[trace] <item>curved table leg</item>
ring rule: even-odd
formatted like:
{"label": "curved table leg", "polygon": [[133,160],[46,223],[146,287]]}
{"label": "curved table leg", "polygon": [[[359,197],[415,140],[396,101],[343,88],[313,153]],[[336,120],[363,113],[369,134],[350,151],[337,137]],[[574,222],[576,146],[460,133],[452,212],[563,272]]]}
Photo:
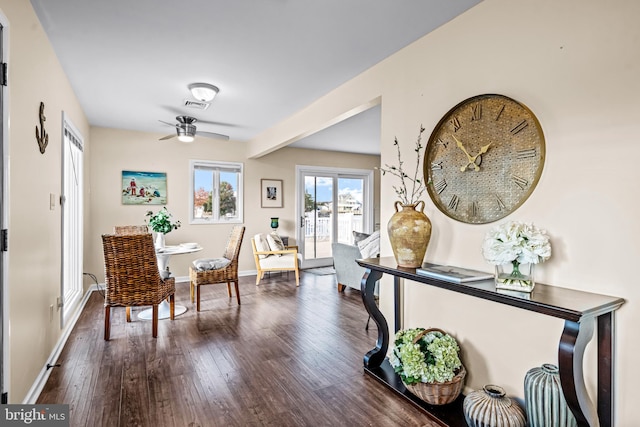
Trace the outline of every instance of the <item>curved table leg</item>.
{"label": "curved table leg", "polygon": [[613,417],[614,397],[613,392],[614,386],[613,382],[614,362],[614,344],[613,340],[614,334],[613,311],[598,316],[598,414],[601,427],[613,427]]}
{"label": "curved table leg", "polygon": [[560,342],[558,355],[560,379],[564,396],[570,409],[574,415],[579,426],[589,426],[594,427],[599,426],[599,422],[596,408],[590,399],[585,386],[583,370],[583,359],[585,347],[593,336],[595,319],[591,317],[587,317],[578,322],[566,320]]}
{"label": "curved table leg", "polygon": [[389,338],[388,325],[385,318],[376,305],[374,293],[376,282],[382,277],[383,273],[378,271],[373,271],[366,268],[361,284],[361,292],[364,305],[367,311],[376,324],[378,331],[378,336],[375,348],[366,353],[363,361],[366,368],[375,368],[380,367],[386,356],[389,343]]}

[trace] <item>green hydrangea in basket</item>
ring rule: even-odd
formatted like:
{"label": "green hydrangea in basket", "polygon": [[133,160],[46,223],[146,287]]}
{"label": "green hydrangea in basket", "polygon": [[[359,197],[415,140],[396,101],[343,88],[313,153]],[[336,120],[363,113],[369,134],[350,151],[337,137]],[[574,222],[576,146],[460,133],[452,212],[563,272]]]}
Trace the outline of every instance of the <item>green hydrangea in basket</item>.
{"label": "green hydrangea in basket", "polygon": [[437,328],[413,328],[399,331],[396,335],[393,351],[390,361],[391,365],[398,374],[409,391],[429,404],[438,405],[450,403],[458,397],[462,389],[466,372],[459,357],[460,348],[454,337]]}

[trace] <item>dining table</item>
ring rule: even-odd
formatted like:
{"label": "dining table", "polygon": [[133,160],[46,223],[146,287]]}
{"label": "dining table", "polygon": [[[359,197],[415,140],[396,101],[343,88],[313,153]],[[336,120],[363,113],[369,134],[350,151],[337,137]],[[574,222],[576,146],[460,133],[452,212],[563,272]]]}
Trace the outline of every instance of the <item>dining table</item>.
{"label": "dining table", "polygon": [[[158,267],[161,277],[165,278],[170,276],[169,263],[171,257],[175,255],[180,255],[193,253],[203,250],[202,246],[196,243],[181,243],[181,244],[169,246],[168,245],[161,248],[156,248],[156,255]],[[158,306],[158,319],[165,319],[170,317],[170,304],[164,299]],[[152,320],[152,309],[150,308],[140,312],[137,317],[144,320]],[[183,314],[188,310],[185,306],[175,304],[175,308],[174,317]]]}

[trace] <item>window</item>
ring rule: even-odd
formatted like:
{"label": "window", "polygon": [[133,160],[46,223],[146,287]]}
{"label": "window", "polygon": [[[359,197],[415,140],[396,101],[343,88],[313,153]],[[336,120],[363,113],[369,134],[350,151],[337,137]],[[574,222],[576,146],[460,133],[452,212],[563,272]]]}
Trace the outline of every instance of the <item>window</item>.
{"label": "window", "polygon": [[191,186],[190,199],[191,209],[190,224],[233,223],[243,223],[243,217],[242,201],[243,197],[243,163],[235,163],[198,160],[191,160],[190,165]]}

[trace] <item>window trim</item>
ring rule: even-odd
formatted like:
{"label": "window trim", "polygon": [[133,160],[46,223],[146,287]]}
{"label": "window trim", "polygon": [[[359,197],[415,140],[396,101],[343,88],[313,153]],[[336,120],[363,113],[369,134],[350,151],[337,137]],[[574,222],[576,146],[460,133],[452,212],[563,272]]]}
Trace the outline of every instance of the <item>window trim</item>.
{"label": "window trim", "polygon": [[[234,224],[244,222],[244,211],[243,207],[244,191],[244,164],[240,162],[231,162],[207,160],[198,160],[192,159],[189,163],[189,183],[190,188],[189,203],[189,225]],[[194,217],[195,182],[194,175],[196,167],[201,167],[215,169],[219,171],[221,169],[239,169],[238,184],[238,194],[236,200],[238,214],[236,218],[230,219],[215,219],[207,220]],[[218,191],[217,187],[215,190]]]}

